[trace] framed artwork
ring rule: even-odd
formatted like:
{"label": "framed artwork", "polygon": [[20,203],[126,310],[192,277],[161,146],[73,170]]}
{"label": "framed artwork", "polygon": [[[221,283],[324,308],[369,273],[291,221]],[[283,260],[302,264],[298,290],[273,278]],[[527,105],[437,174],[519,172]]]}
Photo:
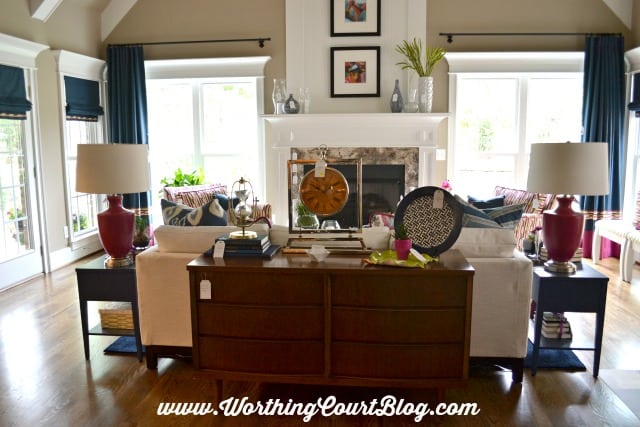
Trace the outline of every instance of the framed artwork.
{"label": "framed artwork", "polygon": [[381,0],[329,0],[331,8],[331,37],[348,36],[380,36]]}
{"label": "framed artwork", "polygon": [[331,80],[331,97],[380,97],[380,46],[372,47],[331,47],[331,68],[330,72]]}

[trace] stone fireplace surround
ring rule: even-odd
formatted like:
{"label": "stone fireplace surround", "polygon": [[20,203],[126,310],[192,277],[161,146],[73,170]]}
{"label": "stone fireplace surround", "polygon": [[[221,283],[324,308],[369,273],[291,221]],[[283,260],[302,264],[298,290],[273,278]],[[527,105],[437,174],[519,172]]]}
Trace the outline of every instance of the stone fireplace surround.
{"label": "stone fireplace surround", "polygon": [[292,153],[302,153],[303,157],[319,155],[318,147],[323,144],[329,147],[329,158],[336,155],[363,155],[363,164],[397,164],[398,161],[405,162],[405,188],[435,185],[435,157],[437,145],[438,126],[443,119],[447,118],[448,114],[363,113],[365,114],[327,114],[267,115],[263,116],[266,168],[266,198],[273,205],[273,217],[276,224],[288,225],[288,199],[287,160],[292,159]]}

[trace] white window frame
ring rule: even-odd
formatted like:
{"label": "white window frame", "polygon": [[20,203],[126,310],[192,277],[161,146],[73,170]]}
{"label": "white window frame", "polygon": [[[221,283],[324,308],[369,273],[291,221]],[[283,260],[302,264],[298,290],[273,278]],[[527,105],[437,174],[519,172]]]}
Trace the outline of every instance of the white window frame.
{"label": "white window frame", "polygon": [[[62,153],[65,160],[63,166],[65,181],[66,220],[65,235],[68,241],[68,245],[72,251],[94,251],[101,248],[98,236],[97,227],[91,229],[84,233],[73,234],[72,208],[72,196],[75,192],[75,182],[71,182],[71,175],[68,162],[74,158],[67,152],[67,143],[69,138],[65,111],[66,107],[66,98],[64,77],[68,76],[95,81],[99,82],[101,105],[105,106],[105,87],[104,77],[105,61],[68,51],[62,50],[54,50],[53,54],[56,60],[58,68],[59,90],[61,132],[63,136],[62,145]],[[106,120],[103,116],[98,118],[98,143],[104,143],[106,139]],[[107,205],[97,194],[94,201],[97,215]]]}
{"label": "white window frame", "polygon": [[[477,76],[515,77],[519,78],[518,94],[520,106],[518,111],[526,111],[526,107],[521,104],[526,102],[528,78],[520,77],[525,74],[533,77],[538,74],[542,77],[553,77],[568,76],[582,73],[583,69],[584,56],[583,52],[482,52],[464,53],[452,52],[445,55],[449,66],[449,104],[452,123],[449,127],[448,144],[449,160],[447,167],[447,177],[454,177],[456,168],[456,138],[457,84],[461,75],[472,77]],[[518,126],[518,153],[514,154],[517,170],[526,171],[526,166],[528,155],[525,151],[526,138],[524,126]],[[526,188],[526,174],[520,173],[521,176],[516,176],[516,185],[520,188]],[[518,122],[522,123],[526,118],[518,117]]]}
{"label": "white window frame", "polygon": [[[145,61],[146,80],[167,79],[175,80],[182,79],[222,79],[239,78],[243,80],[250,79],[255,80],[256,90],[256,123],[258,147],[257,153],[259,169],[255,181],[261,184],[253,187],[255,192],[264,197],[266,190],[265,154],[263,140],[263,123],[258,117],[264,113],[264,69],[271,56],[259,56],[257,57],[218,58],[158,60],[149,60]],[[196,166],[200,164],[196,158]],[[199,133],[199,128],[193,131]],[[196,151],[196,157],[201,156]],[[229,186],[233,183],[225,183]],[[158,221],[154,217],[154,222]]]}

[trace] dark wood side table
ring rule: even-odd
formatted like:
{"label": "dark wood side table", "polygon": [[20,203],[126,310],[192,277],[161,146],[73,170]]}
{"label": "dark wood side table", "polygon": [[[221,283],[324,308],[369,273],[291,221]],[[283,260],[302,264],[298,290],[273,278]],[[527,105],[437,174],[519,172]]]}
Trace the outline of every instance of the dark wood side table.
{"label": "dark wood side table", "polygon": [[[532,375],[536,375],[539,353],[540,349],[551,348],[565,350],[583,350],[594,351],[593,376],[597,378],[598,374],[602,342],[608,281],[608,277],[588,266],[583,264],[573,275],[550,273],[542,267],[534,267],[533,272],[532,297],[536,312],[541,314],[545,312],[584,312],[596,314],[595,332],[593,341],[586,342],[575,336],[570,340],[544,338],[541,334],[542,322],[542,315],[536,316],[533,331],[533,354],[531,370]],[[533,309],[531,314],[533,319]]]}
{"label": "dark wood side table", "polygon": [[[116,268],[105,268],[104,263],[104,258],[102,257],[76,268],[78,290],[84,345],[85,359],[90,360],[89,341],[89,335],[130,336],[135,336],[136,342],[136,353],[138,360],[142,362],[142,346],[140,333],[137,296],[136,274],[135,265]],[[102,328],[100,324],[89,329],[87,311],[88,301],[108,301],[131,302],[134,330]]]}

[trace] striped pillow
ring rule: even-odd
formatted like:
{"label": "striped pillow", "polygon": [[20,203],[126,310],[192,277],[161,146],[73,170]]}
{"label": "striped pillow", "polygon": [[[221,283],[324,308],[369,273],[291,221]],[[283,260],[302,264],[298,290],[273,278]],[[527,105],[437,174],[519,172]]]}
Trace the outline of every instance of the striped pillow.
{"label": "striped pillow", "polygon": [[507,228],[515,229],[519,223],[523,214],[524,204],[515,204],[496,208],[486,209],[484,211],[488,216],[502,227]]}
{"label": "striped pillow", "polygon": [[530,192],[523,190],[513,189],[499,186],[495,186],[495,195],[505,195],[505,205],[515,205],[524,204],[524,212],[531,213],[535,213],[539,212],[539,205],[540,203],[539,194]]}

